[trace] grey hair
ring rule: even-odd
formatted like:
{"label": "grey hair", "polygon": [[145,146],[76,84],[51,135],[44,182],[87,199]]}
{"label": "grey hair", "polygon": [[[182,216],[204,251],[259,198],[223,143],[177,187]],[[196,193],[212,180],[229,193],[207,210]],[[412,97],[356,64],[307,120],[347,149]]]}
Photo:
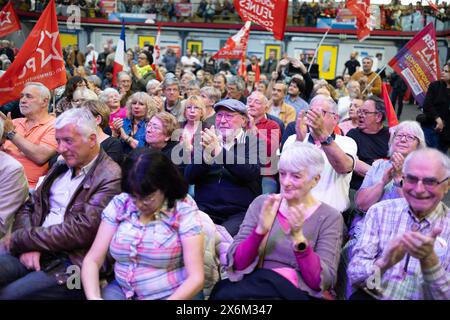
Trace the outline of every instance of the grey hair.
{"label": "grey hair", "polygon": [[373,101],[375,106],[375,111],[381,114],[382,116],[382,118],[381,122],[383,122],[386,118],[386,112],[385,105],[383,100],[377,96],[373,95],[369,96],[369,98],[368,96],[364,102],[369,101]]}
{"label": "grey hair", "polygon": [[189,88],[193,88],[192,87],[200,89],[200,84],[198,80],[189,80],[187,84],[188,89]]}
{"label": "grey hair", "polygon": [[[354,80],[351,80],[347,83],[346,87],[348,91],[351,98],[360,98],[361,96],[361,90],[359,82]],[[353,92],[354,90],[356,91],[357,89],[357,92]]]}
{"label": "grey hair", "polygon": [[115,93],[119,95],[119,93],[116,89],[112,88],[106,88],[104,91],[103,90],[99,96],[99,99],[101,102],[106,104],[109,96],[111,93]]}
{"label": "grey hair", "polygon": [[367,57],[362,58],[362,60],[370,60],[373,64],[373,57],[369,56],[365,56]]}
{"label": "grey hair", "polygon": [[261,92],[257,91],[255,91],[251,93],[250,96],[255,95],[259,96],[262,103],[267,106],[267,105],[269,101],[267,97]]}
{"label": "grey hair", "polygon": [[78,88],[74,91],[73,95],[74,97],[76,93],[78,93],[84,98],[87,100],[97,100],[99,99],[97,95],[95,92],[89,89],[83,88]]}
{"label": "grey hair", "polygon": [[398,124],[394,129],[394,131],[391,135],[389,141],[389,150],[388,155],[391,156],[393,152],[393,143],[395,135],[401,130],[404,130],[412,133],[419,141],[419,142],[416,149],[422,149],[426,148],[426,144],[425,140],[424,133],[419,123],[415,121],[411,121],[407,120],[409,121],[403,121]]}
{"label": "grey hair", "polygon": [[92,134],[95,134],[97,137],[97,125],[96,120],[92,113],[89,109],[84,107],[80,108],[75,108],[69,109],[64,112],[58,117],[56,118],[55,125],[55,130],[61,129],[68,125],[73,125],[77,127],[79,133],[84,136],[85,140]]}
{"label": "grey hair", "polygon": [[245,88],[245,84],[244,83],[240,78],[236,76],[232,76],[227,82],[227,85],[236,85],[238,91],[239,91],[243,92]]}
{"label": "grey hair", "polygon": [[148,91],[150,87],[158,86],[162,83],[161,82],[155,79],[150,79],[152,80],[149,80],[146,86],[146,91]]}
{"label": "grey hair", "polygon": [[440,163],[441,166],[444,170],[446,174],[446,178],[450,176],[450,158],[445,154],[438,150],[433,148],[425,147],[426,148],[419,149],[412,152],[405,158],[403,166],[402,173],[405,174],[407,173],[407,169],[411,160],[419,156],[423,156],[427,159],[437,159]]}
{"label": "grey hair", "polygon": [[27,82],[24,87],[25,88],[29,86],[35,87],[35,88],[39,89],[41,99],[48,99],[49,102],[51,98],[51,94],[49,89],[43,84],[39,82]]}
{"label": "grey hair", "polygon": [[86,77],[87,81],[90,81],[94,83],[96,87],[101,87],[101,79],[96,75],[91,75]]}
{"label": "grey hair", "polygon": [[213,101],[213,104],[217,103],[221,98],[221,95],[220,90],[214,87],[210,86],[205,86],[200,89],[200,93],[204,93],[209,99]]}
{"label": "grey hair", "polygon": [[320,175],[324,168],[325,163],[322,154],[316,147],[311,144],[297,141],[283,149],[280,158],[278,165],[279,170],[286,170],[292,172],[299,172],[305,170],[307,170],[309,178],[311,179],[318,175]]}
{"label": "grey hair", "polygon": [[125,71],[122,71],[118,73],[117,76],[117,80],[120,81],[121,77],[125,75],[129,77],[130,77],[130,79],[132,78],[130,73]]}
{"label": "grey hair", "polygon": [[180,90],[180,83],[178,79],[177,78],[167,77],[169,78],[165,77],[167,78],[163,81],[162,86],[163,90],[164,90],[168,87],[172,85],[176,85]]}
{"label": "grey hair", "polygon": [[311,106],[313,103],[314,102],[320,100],[320,101],[324,101],[328,104],[329,108],[330,111],[336,114],[338,114],[338,107],[336,103],[331,97],[320,94],[317,95],[311,100],[309,105]]}

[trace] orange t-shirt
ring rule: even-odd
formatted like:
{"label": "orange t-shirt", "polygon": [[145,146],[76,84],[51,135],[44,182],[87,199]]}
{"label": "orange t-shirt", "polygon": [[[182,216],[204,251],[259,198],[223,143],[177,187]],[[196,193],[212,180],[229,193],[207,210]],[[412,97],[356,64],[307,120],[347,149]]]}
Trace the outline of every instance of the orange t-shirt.
{"label": "orange t-shirt", "polygon": [[[23,118],[13,119],[13,124],[14,122],[16,132],[24,137],[29,141],[35,144],[44,145],[53,149],[57,149],[57,143],[55,137],[55,129],[54,124],[56,119],[53,115],[49,118],[39,123],[28,130],[26,129],[27,119]],[[48,170],[48,162],[41,166],[38,165],[24,155],[12,142],[7,140],[3,146],[6,153],[7,153],[16,159],[23,165],[30,188],[34,188],[40,176],[42,176],[46,174]]]}

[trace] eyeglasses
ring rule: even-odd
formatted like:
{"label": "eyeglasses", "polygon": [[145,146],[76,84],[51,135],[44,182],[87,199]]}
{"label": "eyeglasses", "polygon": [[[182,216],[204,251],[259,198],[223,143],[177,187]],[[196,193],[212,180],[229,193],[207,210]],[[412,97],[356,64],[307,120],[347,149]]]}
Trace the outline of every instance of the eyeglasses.
{"label": "eyeglasses", "polygon": [[440,181],[434,177],[430,177],[420,178],[410,174],[407,174],[402,177],[404,182],[411,185],[417,185],[420,180],[426,188],[433,188],[441,184],[449,179],[449,176],[444,179]]}
{"label": "eyeglasses", "polygon": [[164,129],[158,126],[154,125],[153,125],[150,123],[148,123],[147,126],[147,130],[150,131],[157,131],[162,132],[163,130]]}
{"label": "eyeglasses", "polygon": [[228,122],[232,120],[237,114],[223,113],[217,113],[216,115],[216,119],[222,120],[222,118],[226,118],[224,119]]}
{"label": "eyeglasses", "polygon": [[148,195],[143,197],[139,196],[131,196],[132,199],[135,203],[140,202],[146,204],[148,204],[154,201],[154,197],[155,193],[152,193]]}
{"label": "eyeglasses", "polygon": [[400,141],[404,139],[408,142],[413,142],[415,140],[419,140],[418,138],[412,135],[402,134],[396,134],[395,136],[394,134],[394,139]]}
{"label": "eyeglasses", "polygon": [[376,114],[379,112],[372,112],[365,110],[357,110],[357,114],[359,115],[363,115],[364,117],[368,115],[369,114]]}

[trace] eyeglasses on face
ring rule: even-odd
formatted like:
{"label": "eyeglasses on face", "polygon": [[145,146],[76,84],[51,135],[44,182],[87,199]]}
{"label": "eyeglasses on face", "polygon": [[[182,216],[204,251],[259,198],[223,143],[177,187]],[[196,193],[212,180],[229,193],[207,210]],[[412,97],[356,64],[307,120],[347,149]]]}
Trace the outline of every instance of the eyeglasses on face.
{"label": "eyeglasses on face", "polygon": [[376,112],[372,112],[365,110],[363,110],[359,109],[358,111],[357,109],[357,114],[360,115],[364,116],[364,117],[368,115],[369,114],[375,114],[379,113],[375,111]]}
{"label": "eyeglasses on face", "polygon": [[428,188],[433,188],[439,185],[448,180],[449,176],[444,179],[440,181],[436,178],[432,177],[428,177],[420,178],[410,174],[405,174],[407,175],[403,175],[403,179],[404,183],[411,185],[417,185],[420,180],[424,186]]}
{"label": "eyeglasses on face", "polygon": [[412,135],[404,134],[396,134],[395,136],[394,134],[394,139],[400,141],[404,139],[408,142],[412,142],[416,140],[418,141],[419,139],[416,137]]}
{"label": "eyeglasses on face", "polygon": [[225,118],[225,120],[229,122],[230,121],[238,114],[224,113],[220,112],[216,114],[216,118],[220,119]]}

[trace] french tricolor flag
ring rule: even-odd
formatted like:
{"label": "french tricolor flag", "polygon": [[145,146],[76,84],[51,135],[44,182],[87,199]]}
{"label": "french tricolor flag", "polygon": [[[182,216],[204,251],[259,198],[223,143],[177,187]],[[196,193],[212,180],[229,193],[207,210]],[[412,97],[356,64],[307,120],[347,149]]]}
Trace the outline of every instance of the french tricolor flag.
{"label": "french tricolor flag", "polygon": [[114,61],[113,70],[113,86],[117,88],[117,74],[124,70],[123,69],[123,68],[126,63],[126,52],[125,31],[125,25],[123,21],[122,22],[122,28],[120,38],[117,44]]}

